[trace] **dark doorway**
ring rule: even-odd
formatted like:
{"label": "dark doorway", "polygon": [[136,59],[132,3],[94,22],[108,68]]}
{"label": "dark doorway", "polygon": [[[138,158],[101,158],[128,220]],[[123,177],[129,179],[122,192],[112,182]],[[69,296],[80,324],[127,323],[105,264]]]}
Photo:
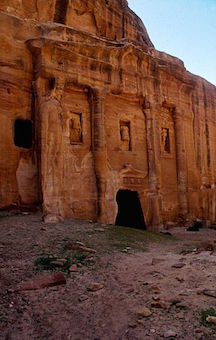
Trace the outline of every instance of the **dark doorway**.
{"label": "dark doorway", "polygon": [[30,120],[17,119],[14,123],[14,143],[16,146],[28,149],[32,147],[32,135],[33,131],[32,127],[32,123]]}
{"label": "dark doorway", "polygon": [[55,10],[54,21],[55,22],[62,24],[65,24],[66,16],[67,12],[68,0],[56,0]]}
{"label": "dark doorway", "polygon": [[133,227],[142,229],[146,229],[146,227],[142,210],[138,194],[136,191],[124,190],[119,190],[117,194],[116,199],[118,206],[118,213],[116,219],[115,224],[120,226]]}

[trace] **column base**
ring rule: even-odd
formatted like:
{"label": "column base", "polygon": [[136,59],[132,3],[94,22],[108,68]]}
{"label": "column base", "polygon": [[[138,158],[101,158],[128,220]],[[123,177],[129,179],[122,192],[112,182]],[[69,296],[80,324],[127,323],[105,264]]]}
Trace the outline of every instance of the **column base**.
{"label": "column base", "polygon": [[64,222],[64,218],[62,216],[53,214],[46,214],[48,215],[44,215],[43,218],[42,217],[44,223],[49,224],[55,224],[59,223]]}

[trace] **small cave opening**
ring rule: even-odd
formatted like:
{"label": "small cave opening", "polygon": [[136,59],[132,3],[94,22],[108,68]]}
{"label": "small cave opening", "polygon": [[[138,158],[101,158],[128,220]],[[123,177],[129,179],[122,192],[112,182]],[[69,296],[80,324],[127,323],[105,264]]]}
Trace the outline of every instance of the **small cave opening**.
{"label": "small cave opening", "polygon": [[65,24],[66,17],[68,4],[68,0],[56,0],[55,10],[54,21],[54,22],[62,24]]}
{"label": "small cave opening", "polygon": [[118,206],[118,211],[115,223],[118,226],[134,227],[134,228],[146,230],[146,226],[145,222],[141,205],[137,191],[125,190],[119,190],[117,194],[116,199]]}
{"label": "small cave opening", "polygon": [[31,120],[17,119],[16,119],[14,123],[14,144],[18,147],[29,149],[32,147],[32,135],[33,133],[32,122]]}

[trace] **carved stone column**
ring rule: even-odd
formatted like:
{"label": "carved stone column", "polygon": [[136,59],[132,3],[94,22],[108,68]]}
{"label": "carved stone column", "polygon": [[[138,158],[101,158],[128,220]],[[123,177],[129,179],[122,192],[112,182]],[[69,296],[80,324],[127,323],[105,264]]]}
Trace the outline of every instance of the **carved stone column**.
{"label": "carved stone column", "polygon": [[97,191],[98,196],[97,201],[97,217],[99,222],[105,222],[106,220],[105,211],[106,213],[105,201],[105,197],[107,182],[107,175],[108,171],[107,164],[107,147],[106,143],[105,120],[105,94],[99,90],[95,89],[91,89],[91,101],[92,123],[92,148],[94,160],[94,165],[97,184]]}
{"label": "carved stone column", "polygon": [[37,112],[40,132],[39,138],[40,152],[40,164],[41,190],[44,216],[45,222],[54,223],[63,220],[63,155],[62,112],[61,99],[64,87],[64,81],[52,78],[52,88],[48,88],[49,80],[39,77],[34,84],[34,88],[36,99]]}
{"label": "carved stone column", "polygon": [[182,217],[186,217],[188,212],[187,193],[187,176],[186,157],[185,140],[184,129],[183,112],[176,110],[175,111],[173,115],[175,131],[176,147],[177,172],[178,186],[179,208],[179,213]]}
{"label": "carved stone column", "polygon": [[146,125],[147,147],[148,167],[149,189],[149,200],[150,214],[149,223],[153,230],[159,230],[161,226],[160,200],[159,189],[160,185],[159,180],[159,167],[158,169],[159,159],[157,159],[157,150],[156,127],[155,117],[151,107],[149,103],[145,103],[143,108],[144,110]]}

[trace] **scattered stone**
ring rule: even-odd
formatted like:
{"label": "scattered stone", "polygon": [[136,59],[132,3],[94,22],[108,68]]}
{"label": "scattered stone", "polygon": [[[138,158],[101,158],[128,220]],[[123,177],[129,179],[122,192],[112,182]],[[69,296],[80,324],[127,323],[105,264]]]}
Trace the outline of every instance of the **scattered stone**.
{"label": "scattered stone", "polygon": [[134,322],[130,322],[128,325],[129,327],[133,329],[137,327],[137,324]]}
{"label": "scattered stone", "polygon": [[146,286],[150,284],[150,282],[144,281],[146,282],[142,282],[142,285]]}
{"label": "scattered stone", "polygon": [[152,298],[154,301],[159,301],[160,299],[160,297],[156,295],[153,295]]}
{"label": "scattered stone", "polygon": [[141,308],[143,309],[137,310],[136,314],[141,317],[150,317],[152,314],[152,312],[146,307]]}
{"label": "scattered stone", "polygon": [[134,288],[132,286],[130,289],[129,287],[126,291],[126,294],[129,294],[134,292]]}
{"label": "scattered stone", "polygon": [[177,334],[176,332],[172,330],[168,330],[168,331],[164,333],[164,338],[174,338],[178,335]]}
{"label": "scattered stone", "polygon": [[93,292],[100,290],[104,288],[104,285],[99,283],[94,282],[92,283],[88,286],[87,290]]}
{"label": "scattered stone", "polygon": [[179,262],[183,262],[187,259],[184,257],[183,257],[179,259]]}
{"label": "scattered stone", "polygon": [[185,280],[184,279],[180,277],[176,277],[176,280],[181,283],[183,283]]}
{"label": "scattered stone", "polygon": [[180,303],[181,303],[181,300],[177,298],[172,298],[170,301],[171,306],[175,306]]}
{"label": "scattered stone", "polygon": [[192,225],[187,228],[187,231],[194,231],[192,232],[196,231],[199,231],[200,229],[201,227],[202,229],[202,221],[198,219],[196,219],[193,223]]}
{"label": "scattered stone", "polygon": [[77,241],[76,240],[76,244],[81,246],[85,247],[85,244],[83,242]]}
{"label": "scattered stone", "polygon": [[89,297],[87,295],[83,295],[79,297],[79,301],[82,302],[83,302],[87,300],[88,300]]}
{"label": "scattered stone", "polygon": [[140,319],[137,321],[140,325],[145,326],[146,326],[146,321],[144,319]]}
{"label": "scattered stone", "polygon": [[76,264],[72,264],[70,268],[69,267],[69,272],[77,272],[78,270],[78,268]]}
{"label": "scattered stone", "polygon": [[173,237],[173,236],[170,232],[166,231],[161,231],[160,234]]}
{"label": "scattered stone", "polygon": [[182,250],[180,254],[185,255],[187,255],[193,252],[193,250]]}
{"label": "scattered stone", "polygon": [[60,268],[64,267],[65,263],[66,265],[67,260],[65,259],[58,259],[54,261],[49,262],[51,263],[49,264],[54,267],[60,267]]}
{"label": "scattered stone", "polygon": [[103,228],[95,228],[95,231],[100,232],[104,232],[106,230]]}
{"label": "scattered stone", "polygon": [[95,254],[96,252],[96,250],[84,246],[83,243],[79,243],[75,242],[77,243],[69,243],[66,245],[67,249],[77,251],[89,253]]}
{"label": "scattered stone", "polygon": [[164,261],[163,259],[155,258],[153,258],[152,261],[152,265],[156,265]]}
{"label": "scattered stone", "polygon": [[158,286],[156,285],[154,285],[150,287],[151,292],[154,294],[160,294],[160,290]]}
{"label": "scattered stone", "polygon": [[206,289],[205,288],[202,292],[203,294],[207,296],[216,298],[216,290]]}
{"label": "scattered stone", "polygon": [[207,316],[206,321],[215,325],[216,325],[216,317],[214,316]]}
{"label": "scattered stone", "polygon": [[53,215],[49,214],[45,216],[43,216],[43,219],[44,223],[49,224],[54,224],[59,223],[64,221],[63,217],[59,215]]}
{"label": "scattered stone", "polygon": [[176,316],[177,318],[181,320],[184,319],[184,312],[180,311],[182,312],[179,312]]}
{"label": "scattered stone", "polygon": [[91,254],[90,256],[87,256],[87,260],[90,262],[94,261],[94,256],[93,258]]}
{"label": "scattered stone", "polygon": [[96,252],[96,250],[89,248],[85,247],[81,247],[80,250],[83,252],[95,254]]}
{"label": "scattered stone", "polygon": [[188,307],[184,302],[180,302],[176,304],[176,308],[184,310],[188,309]]}
{"label": "scattered stone", "polygon": [[163,309],[167,309],[168,308],[167,304],[163,301],[154,301],[151,303],[151,307],[156,308]]}
{"label": "scattered stone", "polygon": [[202,241],[204,242],[200,242],[200,243],[197,247],[197,248],[196,252],[199,253],[203,252],[204,251],[209,251],[213,252],[214,250],[214,243],[211,241]]}
{"label": "scattered stone", "polygon": [[56,273],[44,275],[37,276],[33,278],[32,279],[22,283],[15,289],[15,291],[19,291],[36,290],[59,285],[66,284],[66,279],[63,273],[57,272]]}
{"label": "scattered stone", "polygon": [[154,329],[150,329],[150,333],[155,334],[156,332],[156,330]]}
{"label": "scattered stone", "polygon": [[173,265],[172,268],[180,269],[184,267],[186,264],[184,263],[177,263]]}

